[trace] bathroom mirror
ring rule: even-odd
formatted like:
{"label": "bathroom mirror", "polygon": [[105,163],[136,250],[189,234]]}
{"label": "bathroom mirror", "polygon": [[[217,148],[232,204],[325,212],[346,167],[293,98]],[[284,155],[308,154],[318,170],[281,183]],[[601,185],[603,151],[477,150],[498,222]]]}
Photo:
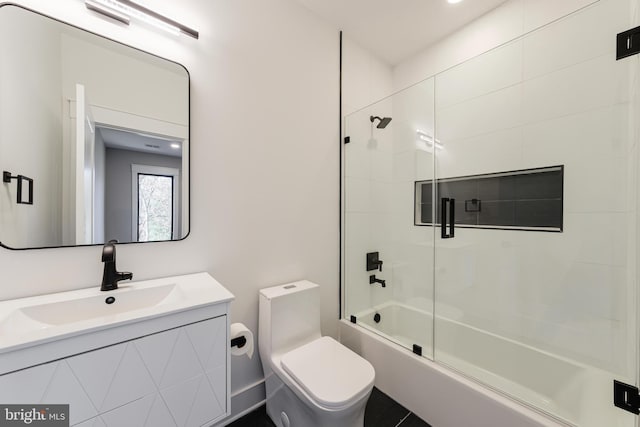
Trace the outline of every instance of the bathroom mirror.
{"label": "bathroom mirror", "polygon": [[183,66],[15,5],[2,5],[0,10],[0,170],[4,174],[0,189],[0,245],[13,249],[22,249],[100,244],[112,239],[124,242],[179,240],[187,236],[189,229],[189,74]]}

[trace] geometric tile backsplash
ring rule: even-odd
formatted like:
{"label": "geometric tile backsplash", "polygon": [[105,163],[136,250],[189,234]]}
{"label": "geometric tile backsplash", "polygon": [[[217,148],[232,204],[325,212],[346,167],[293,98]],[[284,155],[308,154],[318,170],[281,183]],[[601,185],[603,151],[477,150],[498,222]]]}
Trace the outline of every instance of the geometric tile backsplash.
{"label": "geometric tile backsplash", "polygon": [[432,180],[415,182],[415,225],[432,225],[433,207],[433,200],[436,199],[436,225],[441,223],[442,198],[455,199],[455,224],[462,227],[483,228],[503,228],[529,230],[562,231],[563,225],[563,189],[564,167],[560,166],[539,168],[469,176],[438,179],[436,195],[432,195],[433,189]]}
{"label": "geometric tile backsplash", "polygon": [[70,424],[79,427],[148,427],[179,426],[198,427],[211,424],[226,413],[226,315],[173,329],[4,375],[0,377],[0,402],[8,404],[15,403],[70,404]]}

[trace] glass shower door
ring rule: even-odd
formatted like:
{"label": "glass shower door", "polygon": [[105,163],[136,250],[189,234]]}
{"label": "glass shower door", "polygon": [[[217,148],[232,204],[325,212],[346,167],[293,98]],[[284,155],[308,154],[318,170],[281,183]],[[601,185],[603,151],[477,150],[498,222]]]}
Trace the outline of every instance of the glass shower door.
{"label": "glass shower door", "polygon": [[435,360],[569,424],[590,427],[634,427],[637,417],[613,406],[613,379],[635,384],[637,376],[636,240],[638,57],[615,61],[615,33],[634,27],[629,14],[631,1],[602,0],[589,7],[440,74],[435,77],[436,157],[435,215],[440,226],[435,242]]}
{"label": "glass shower door", "polygon": [[[428,79],[406,91],[401,92],[345,117],[345,134],[350,139],[343,147],[344,195],[343,248],[344,317],[389,339],[421,355],[432,358],[433,350],[433,256],[434,228],[429,226],[416,226],[414,202],[416,180],[433,180],[434,151],[434,79]],[[423,202],[431,206],[431,194]]]}

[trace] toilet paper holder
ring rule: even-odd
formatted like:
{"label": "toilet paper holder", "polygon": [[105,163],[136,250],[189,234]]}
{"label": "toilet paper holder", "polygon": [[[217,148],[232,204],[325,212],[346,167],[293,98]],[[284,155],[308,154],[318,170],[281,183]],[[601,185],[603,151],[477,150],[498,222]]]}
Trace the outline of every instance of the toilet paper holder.
{"label": "toilet paper holder", "polygon": [[231,346],[232,347],[236,346],[239,348],[245,347],[243,346],[246,345],[247,341],[246,337],[242,336],[240,336],[230,340]]}

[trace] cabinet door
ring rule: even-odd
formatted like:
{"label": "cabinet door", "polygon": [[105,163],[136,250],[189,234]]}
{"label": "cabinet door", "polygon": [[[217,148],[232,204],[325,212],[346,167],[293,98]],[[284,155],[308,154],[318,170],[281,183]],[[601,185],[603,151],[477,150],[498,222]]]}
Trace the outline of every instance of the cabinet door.
{"label": "cabinet door", "polygon": [[0,377],[0,402],[10,404],[55,403],[70,404],[70,425],[118,427],[167,426],[200,426],[217,421],[227,414],[227,340],[226,315],[195,323],[12,373]]}
{"label": "cabinet door", "polygon": [[161,395],[178,426],[199,426],[220,418],[226,414],[227,391],[226,356],[227,347],[226,316],[188,325],[178,330],[173,351],[170,355],[162,376],[156,378]]}
{"label": "cabinet door", "polygon": [[94,417],[99,413],[88,397],[83,388],[65,359],[45,364],[0,376],[0,402],[10,404],[69,404],[70,425],[73,425]]}

